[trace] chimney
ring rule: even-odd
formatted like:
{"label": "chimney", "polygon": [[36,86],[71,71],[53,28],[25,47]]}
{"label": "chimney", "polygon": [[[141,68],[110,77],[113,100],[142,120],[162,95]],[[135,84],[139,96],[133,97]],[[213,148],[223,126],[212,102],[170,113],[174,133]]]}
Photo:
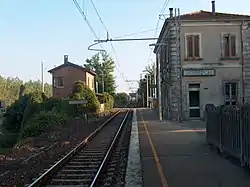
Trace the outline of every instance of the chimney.
{"label": "chimney", "polygon": [[170,16],[171,19],[173,16],[173,8],[169,8]]}
{"label": "chimney", "polygon": [[212,3],[212,14],[215,15],[215,1],[214,0],[210,3]]}
{"label": "chimney", "polygon": [[67,64],[68,62],[68,55],[64,55],[64,64]]}

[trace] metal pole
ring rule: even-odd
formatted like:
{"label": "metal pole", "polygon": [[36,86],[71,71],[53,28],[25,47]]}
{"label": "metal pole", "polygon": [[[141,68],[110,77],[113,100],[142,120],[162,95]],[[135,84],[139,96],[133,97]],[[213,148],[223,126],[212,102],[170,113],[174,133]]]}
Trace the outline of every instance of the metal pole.
{"label": "metal pole", "polygon": [[43,68],[44,70],[43,66],[44,66],[43,62],[41,62],[41,78],[42,86],[41,84],[42,88],[42,92],[44,92],[44,81]]}
{"label": "metal pole", "polygon": [[146,98],[147,104],[147,109],[149,106],[149,99],[148,101],[149,97],[148,99],[149,95],[149,86],[148,77],[148,73],[146,76],[147,81],[146,79],[147,83],[147,100]]}
{"label": "metal pole", "polygon": [[162,121],[162,108],[161,93],[161,80],[160,69],[160,65],[159,61],[160,63],[160,57],[158,52],[157,57],[158,72],[158,90],[159,94],[158,95],[159,109],[159,120]]}
{"label": "metal pole", "polygon": [[104,85],[105,87],[104,82],[104,72],[103,71],[104,63],[102,63],[102,92],[103,94],[105,92]]}
{"label": "metal pole", "polygon": [[143,109],[145,107],[144,98],[144,93],[142,91],[142,103],[143,101],[142,105],[143,103]]}
{"label": "metal pole", "polygon": [[[149,84],[149,97],[152,98],[152,76],[150,72],[149,77],[150,77]],[[151,104],[152,104],[150,100],[149,108],[150,107],[151,109]]]}
{"label": "metal pole", "polygon": [[98,93],[98,81],[96,81],[96,93]]}
{"label": "metal pole", "polygon": [[155,61],[154,65],[155,63],[154,74],[154,98],[156,98],[156,87],[157,81],[156,76],[157,66]]}

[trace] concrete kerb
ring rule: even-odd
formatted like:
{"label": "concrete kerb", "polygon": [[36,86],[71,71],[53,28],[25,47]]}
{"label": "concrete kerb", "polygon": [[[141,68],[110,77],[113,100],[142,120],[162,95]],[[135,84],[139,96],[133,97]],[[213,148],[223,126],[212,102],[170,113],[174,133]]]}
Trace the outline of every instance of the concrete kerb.
{"label": "concrete kerb", "polygon": [[139,140],[138,125],[137,120],[136,109],[134,109],[133,113],[133,117],[131,133],[130,140],[129,150],[127,166],[126,173],[125,183],[125,187],[142,187],[142,177],[141,164],[140,153]]}

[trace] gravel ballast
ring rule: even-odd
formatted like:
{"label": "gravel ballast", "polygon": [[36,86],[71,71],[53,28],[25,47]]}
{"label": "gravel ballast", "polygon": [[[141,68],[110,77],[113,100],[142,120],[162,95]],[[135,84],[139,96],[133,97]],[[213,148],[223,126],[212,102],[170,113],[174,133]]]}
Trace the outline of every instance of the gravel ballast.
{"label": "gravel ballast", "polygon": [[32,182],[32,180],[42,173],[72,149],[79,143],[82,141],[92,132],[105,121],[115,113],[111,113],[104,117],[100,117],[99,119],[95,121],[89,122],[89,124],[83,124],[83,121],[79,119],[74,121],[69,124],[67,130],[45,134],[35,138],[27,141],[21,149],[13,149],[12,154],[5,156],[0,156],[0,185],[5,187],[10,186],[23,186]]}

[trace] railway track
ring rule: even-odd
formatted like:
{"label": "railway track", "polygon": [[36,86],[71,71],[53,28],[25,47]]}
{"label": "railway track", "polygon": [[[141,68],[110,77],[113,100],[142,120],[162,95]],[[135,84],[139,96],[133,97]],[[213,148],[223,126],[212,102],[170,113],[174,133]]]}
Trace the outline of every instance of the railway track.
{"label": "railway track", "polygon": [[126,131],[125,125],[127,120],[131,113],[131,111],[127,111],[125,112],[119,112],[116,114],[109,120],[102,125],[88,137],[76,147],[60,160],[42,174],[30,184],[25,186],[31,187],[44,186],[54,187],[59,186],[79,186],[84,187],[105,186],[112,186],[112,176],[117,168],[117,164],[119,159],[119,153],[122,147],[122,140],[124,135]]}

